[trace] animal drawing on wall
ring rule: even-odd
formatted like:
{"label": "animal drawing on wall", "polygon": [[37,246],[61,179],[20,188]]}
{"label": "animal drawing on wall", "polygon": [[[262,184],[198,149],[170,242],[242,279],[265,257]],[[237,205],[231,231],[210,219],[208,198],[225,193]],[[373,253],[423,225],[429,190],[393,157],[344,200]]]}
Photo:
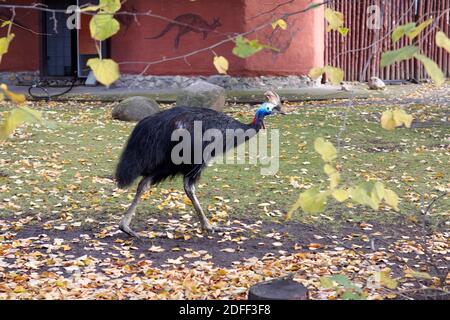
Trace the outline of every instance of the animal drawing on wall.
{"label": "animal drawing on wall", "polygon": [[[12,19],[13,18],[13,14],[12,11],[6,8],[0,8],[0,24],[1,24]],[[27,31],[31,31],[32,30],[16,18],[14,18],[13,25],[13,27],[17,27],[23,29]]]}
{"label": "animal drawing on wall", "polygon": [[289,27],[286,31],[279,28],[274,29],[270,33],[265,35],[265,37],[267,44],[273,47],[279,50],[271,50],[272,54],[272,58],[275,60],[289,49],[294,39],[300,30],[300,28],[295,26],[295,20]]}
{"label": "animal drawing on wall", "polygon": [[123,11],[132,13],[133,14],[121,15],[114,16],[119,22],[122,27],[121,30],[123,30],[125,36],[127,34],[130,27],[133,23],[135,23],[139,24],[138,18],[136,15],[132,15],[138,13],[138,10],[133,6],[129,7],[131,8],[123,7]]}
{"label": "animal drawing on wall", "polygon": [[178,49],[180,42],[181,37],[191,32],[198,33],[202,33],[204,41],[207,38],[208,34],[222,25],[219,18],[214,18],[212,22],[213,23],[209,23],[199,15],[191,13],[186,13],[188,14],[183,14],[176,17],[173,22],[168,23],[161,33],[155,36],[151,37],[147,37],[146,39],[159,39],[165,35],[174,28],[178,28],[174,43],[174,49]]}

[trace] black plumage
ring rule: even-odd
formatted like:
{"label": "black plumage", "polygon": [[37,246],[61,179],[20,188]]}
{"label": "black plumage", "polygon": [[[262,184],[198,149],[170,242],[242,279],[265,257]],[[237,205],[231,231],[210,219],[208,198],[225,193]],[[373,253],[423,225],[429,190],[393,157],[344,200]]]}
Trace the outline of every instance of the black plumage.
{"label": "black plumage", "polygon": [[[147,187],[157,184],[165,179],[180,175],[184,176],[184,188],[188,197],[190,198],[199,217],[203,230],[211,231],[217,228],[212,227],[204,214],[199,202],[195,195],[195,183],[200,177],[202,171],[206,166],[209,159],[202,159],[201,163],[194,163],[194,153],[190,154],[191,162],[187,163],[175,164],[171,158],[172,149],[180,141],[171,141],[172,133],[178,129],[185,129],[191,133],[192,150],[194,150],[194,122],[201,122],[202,134],[209,129],[216,129],[223,133],[224,140],[226,137],[226,130],[231,129],[246,131],[252,134],[246,135],[244,140],[247,140],[257,133],[264,125],[263,118],[274,110],[280,111],[279,96],[269,91],[266,96],[269,100],[267,111],[259,109],[253,121],[249,124],[242,123],[220,112],[205,108],[185,107],[175,107],[150,116],[140,121],[133,130],[118,163],[115,176],[118,186],[122,188],[129,186],[139,177],[143,177],[137,189],[136,195],[120,224],[120,229],[132,236],[139,237],[129,226],[137,204],[140,197]],[[223,152],[227,151],[227,144],[229,149],[237,146],[242,140],[235,137],[233,143],[223,142]],[[207,145],[212,142],[202,142],[202,151]],[[269,93],[273,95],[271,99]]]}

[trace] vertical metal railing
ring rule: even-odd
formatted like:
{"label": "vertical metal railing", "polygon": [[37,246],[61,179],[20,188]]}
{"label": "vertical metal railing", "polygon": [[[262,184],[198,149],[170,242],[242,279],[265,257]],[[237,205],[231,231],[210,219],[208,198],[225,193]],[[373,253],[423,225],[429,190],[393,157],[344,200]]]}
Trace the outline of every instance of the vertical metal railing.
{"label": "vertical metal railing", "polygon": [[[422,53],[434,60],[442,69],[448,78],[450,75],[450,54],[443,49],[436,46],[435,37],[437,31],[443,31],[446,35],[450,35],[450,0],[338,0],[328,4],[331,8],[344,14],[346,26],[350,29],[348,36],[344,37],[336,32],[330,32],[326,34],[325,54],[326,64],[335,66],[345,69],[345,81],[366,81],[372,76],[377,76],[386,80],[406,80],[415,79],[420,80],[428,77],[423,67],[414,59],[398,63],[384,68],[380,67],[381,54],[385,51],[398,49],[413,43],[405,36],[394,45],[391,39],[391,34],[396,26],[411,22],[421,22],[433,16],[434,22],[413,42],[421,47]],[[367,22],[377,14],[370,10],[370,6],[376,6],[380,9],[379,13],[381,23],[378,28]]]}

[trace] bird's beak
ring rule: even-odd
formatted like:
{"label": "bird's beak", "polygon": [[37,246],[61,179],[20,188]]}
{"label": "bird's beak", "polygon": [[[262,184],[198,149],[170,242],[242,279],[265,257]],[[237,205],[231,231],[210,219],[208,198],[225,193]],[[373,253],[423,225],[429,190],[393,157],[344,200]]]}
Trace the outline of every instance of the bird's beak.
{"label": "bird's beak", "polygon": [[279,104],[273,108],[272,112],[274,115],[278,114],[282,115],[286,115],[286,114],[282,109],[282,108],[281,104]]}

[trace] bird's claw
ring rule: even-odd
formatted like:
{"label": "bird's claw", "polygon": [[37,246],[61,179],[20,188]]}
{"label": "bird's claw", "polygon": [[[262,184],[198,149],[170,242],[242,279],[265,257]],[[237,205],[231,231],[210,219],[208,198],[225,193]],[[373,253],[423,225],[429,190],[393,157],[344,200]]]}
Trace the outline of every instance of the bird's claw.
{"label": "bird's claw", "polygon": [[220,226],[206,225],[207,226],[203,226],[202,229],[204,233],[210,233],[214,234],[216,232],[222,232],[231,231],[232,229],[232,228]]}
{"label": "bird's claw", "polygon": [[141,237],[134,231],[128,226],[126,225],[120,224],[119,227],[120,230],[125,233],[131,237],[133,237],[142,242],[143,241]]}

